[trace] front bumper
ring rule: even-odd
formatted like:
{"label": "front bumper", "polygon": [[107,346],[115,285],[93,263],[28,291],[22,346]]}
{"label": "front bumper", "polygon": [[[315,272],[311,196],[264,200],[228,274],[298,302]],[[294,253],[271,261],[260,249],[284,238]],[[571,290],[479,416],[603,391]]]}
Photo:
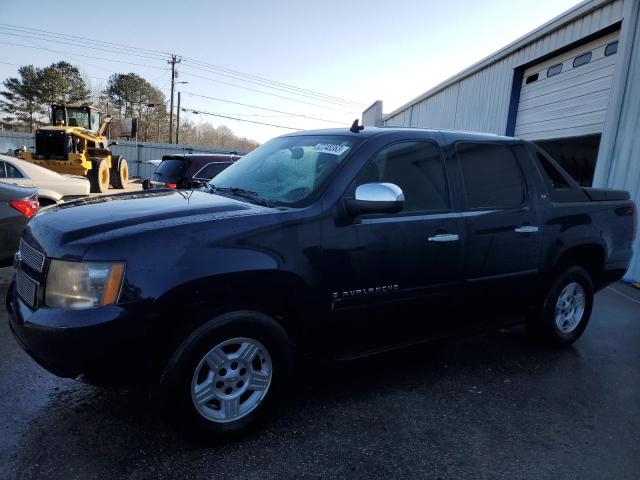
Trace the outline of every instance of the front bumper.
{"label": "front bumper", "polygon": [[91,383],[112,384],[127,384],[139,380],[152,371],[152,354],[149,344],[148,319],[139,305],[111,306],[80,310],[71,310],[40,308],[32,311],[18,296],[13,283],[9,289],[6,300],[10,327],[19,344],[38,364],[57,376],[81,379]]}

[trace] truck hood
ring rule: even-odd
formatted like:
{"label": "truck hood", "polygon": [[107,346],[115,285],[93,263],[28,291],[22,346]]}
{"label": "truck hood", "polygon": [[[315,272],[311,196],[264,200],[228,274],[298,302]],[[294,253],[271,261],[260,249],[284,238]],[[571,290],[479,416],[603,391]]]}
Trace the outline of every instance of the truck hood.
{"label": "truck hood", "polygon": [[[122,231],[133,233],[151,229],[156,230],[188,223],[272,212],[272,209],[201,191],[169,190],[134,192],[89,198],[66,203],[41,211],[29,222],[25,236],[27,240],[44,250],[48,255],[55,256],[64,251],[63,257],[80,257],[86,248],[82,240]],[[79,245],[77,249],[70,248],[74,243]]]}

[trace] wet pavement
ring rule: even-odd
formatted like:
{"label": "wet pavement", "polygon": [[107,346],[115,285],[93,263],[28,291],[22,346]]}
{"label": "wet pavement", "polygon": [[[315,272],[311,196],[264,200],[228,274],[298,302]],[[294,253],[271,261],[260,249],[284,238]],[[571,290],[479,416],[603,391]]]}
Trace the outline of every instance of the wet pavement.
{"label": "wet pavement", "polygon": [[[0,307],[0,479],[181,478],[328,478],[523,479],[637,479],[640,471],[640,292],[620,283],[598,294],[591,323],[584,336],[570,349],[546,349],[528,341],[520,329],[442,342],[378,357],[316,368],[294,391],[277,418],[260,429],[232,443],[204,446],[189,442],[165,425],[155,400],[141,391],[97,388],[54,377],[33,363],[18,347],[7,326],[3,301]],[[10,269],[0,269],[0,294],[4,300]]]}

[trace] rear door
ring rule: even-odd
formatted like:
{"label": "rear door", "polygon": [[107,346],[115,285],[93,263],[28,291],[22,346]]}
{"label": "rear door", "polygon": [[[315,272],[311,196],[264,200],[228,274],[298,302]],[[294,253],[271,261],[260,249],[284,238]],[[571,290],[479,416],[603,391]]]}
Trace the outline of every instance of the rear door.
{"label": "rear door", "polygon": [[0,161],[0,181],[11,184],[26,187],[33,187],[33,183],[31,179],[22,171],[10,162],[8,161]]}
{"label": "rear door", "polygon": [[461,173],[463,188],[464,221],[466,234],[464,266],[464,276],[472,292],[500,307],[508,307],[519,304],[523,298],[533,294],[533,287],[540,263],[541,239],[536,212],[531,203],[531,187],[527,185],[522,166],[518,158],[519,149],[526,153],[522,145],[503,143],[463,141],[455,144],[455,152]]}

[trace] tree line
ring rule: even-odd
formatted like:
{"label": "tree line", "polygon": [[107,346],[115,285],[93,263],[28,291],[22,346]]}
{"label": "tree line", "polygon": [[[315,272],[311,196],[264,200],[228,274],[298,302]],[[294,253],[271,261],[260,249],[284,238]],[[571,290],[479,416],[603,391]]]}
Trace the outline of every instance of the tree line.
{"label": "tree line", "polygon": [[[0,110],[6,114],[0,120],[2,129],[32,132],[40,126],[50,124],[50,108],[52,104],[91,103],[112,116],[110,134],[113,139],[121,136],[120,120],[127,117],[138,117],[138,140],[143,141],[166,143],[169,135],[169,108],[167,100],[163,92],[144,78],[134,73],[115,73],[110,76],[104,88],[92,89],[77,67],[65,61],[60,61],[45,67],[23,66],[18,69],[18,76],[5,79],[2,83],[4,90],[0,92]],[[184,119],[180,124],[179,141],[185,143],[235,150],[250,151],[258,145],[256,141],[235,135],[227,126],[214,127],[208,123],[196,124]],[[176,118],[174,113],[174,128]]]}

